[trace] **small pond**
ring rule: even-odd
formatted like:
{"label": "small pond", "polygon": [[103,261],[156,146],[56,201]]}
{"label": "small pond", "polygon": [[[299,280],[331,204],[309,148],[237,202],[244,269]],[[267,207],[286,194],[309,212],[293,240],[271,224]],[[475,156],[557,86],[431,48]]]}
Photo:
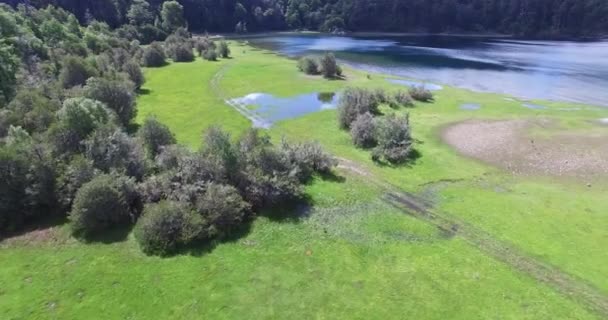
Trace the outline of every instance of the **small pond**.
{"label": "small pond", "polygon": [[431,83],[421,82],[408,80],[398,79],[386,79],[390,82],[395,84],[404,85],[410,87],[419,87],[421,86],[428,90],[432,91],[436,91],[441,90],[444,88],[440,85],[439,85]]}
{"label": "small pond", "polygon": [[460,105],[460,109],[465,110],[479,110],[481,107],[481,105],[477,103],[465,103]]}
{"label": "small pond", "polygon": [[339,94],[331,92],[322,92],[318,93],[305,94],[289,97],[278,97],[271,94],[263,93],[252,93],[245,96],[228,100],[228,103],[253,122],[254,126],[268,128],[275,122],[287,119],[295,118],[310,113],[336,108],[339,100]]}

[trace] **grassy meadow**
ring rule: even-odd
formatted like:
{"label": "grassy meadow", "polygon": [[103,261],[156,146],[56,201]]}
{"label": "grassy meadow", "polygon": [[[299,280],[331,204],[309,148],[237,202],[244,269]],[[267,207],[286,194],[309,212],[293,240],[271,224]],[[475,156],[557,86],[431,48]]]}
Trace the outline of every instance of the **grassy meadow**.
{"label": "grassy meadow", "polygon": [[[372,162],[369,151],[354,148],[348,133],[338,128],[335,110],[328,110],[277,123],[268,131],[276,143],[283,137],[293,141],[316,140],[337,157],[348,160],[357,170],[339,168],[334,179],[317,178],[306,187],[311,206],[259,217],[247,232],[228,241],[168,258],[149,257],[140,252],[132,235],[103,243],[84,244],[70,238],[68,230],[61,225],[0,242],[0,315],[5,319],[376,319],[600,319],[608,317],[608,250],[608,184],[600,178],[592,181],[549,177],[515,176],[502,170],[462,156],[441,142],[440,131],[448,124],[468,119],[552,118],[563,128],[592,134],[600,131],[589,122],[606,116],[607,112],[593,107],[551,102],[538,102],[551,108],[533,111],[501,95],[473,92],[448,87],[436,93],[434,103],[417,103],[414,108],[397,110],[410,113],[419,158],[405,166],[380,166]],[[179,142],[192,148],[200,147],[202,130],[211,125],[220,125],[236,136],[248,128],[251,123],[223,100],[253,93],[268,93],[283,97],[305,93],[336,91],[351,85],[394,90],[404,88],[386,81],[384,76],[346,68],[346,80],[327,80],[298,73],[295,61],[234,41],[231,59],[173,64],[145,71],[147,82],[138,101],[138,123],[152,114],[172,129]],[[460,226],[449,232],[385,201],[386,186],[430,200],[433,214]],[[483,108],[474,111],[460,110],[461,103],[480,103]],[[562,111],[582,106],[582,110]],[[541,136],[552,132],[534,132]]]}

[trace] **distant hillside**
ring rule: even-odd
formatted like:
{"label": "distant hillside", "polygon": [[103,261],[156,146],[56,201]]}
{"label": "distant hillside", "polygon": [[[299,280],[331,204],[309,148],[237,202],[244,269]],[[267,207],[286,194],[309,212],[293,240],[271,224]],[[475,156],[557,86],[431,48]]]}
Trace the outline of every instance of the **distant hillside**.
{"label": "distant hillside", "polygon": [[[343,30],[351,31],[430,32],[497,32],[532,37],[595,36],[608,34],[608,1],[604,0],[178,0],[184,9],[187,22],[192,30],[216,32],[235,32],[301,29],[326,31]],[[145,0],[0,0],[14,6],[20,3],[29,3],[35,6],[58,5],[72,12],[84,23],[89,19],[102,20],[115,27],[128,22],[128,12],[133,2],[141,2]],[[157,14],[163,0],[149,0],[150,9]]]}

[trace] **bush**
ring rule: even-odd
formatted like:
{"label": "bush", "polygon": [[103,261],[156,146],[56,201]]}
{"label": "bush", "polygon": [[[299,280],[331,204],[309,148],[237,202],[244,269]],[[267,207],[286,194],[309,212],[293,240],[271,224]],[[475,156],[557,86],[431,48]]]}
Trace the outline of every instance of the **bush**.
{"label": "bush", "polygon": [[319,66],[317,61],[316,58],[309,56],[305,56],[307,57],[302,57],[298,62],[298,68],[300,71],[305,73],[309,75],[315,75],[319,73]]}
{"label": "bush", "polygon": [[375,130],[374,121],[373,116],[369,113],[364,113],[366,114],[359,115],[355,121],[351,125],[350,131],[353,142],[357,147],[366,148],[372,147],[376,145]]}
{"label": "bush", "polygon": [[132,61],[128,61],[123,67],[124,72],[128,75],[130,80],[134,83],[136,89],[140,89],[143,84],[144,84],[145,80],[144,74],[143,73],[139,65],[140,64],[138,64]]}
{"label": "bush", "polygon": [[20,126],[30,133],[39,132],[44,132],[53,122],[55,113],[60,107],[60,103],[43,95],[41,91],[30,88],[26,88],[18,91],[16,95],[6,108],[10,110],[10,117],[7,117],[7,121],[11,124],[16,126]]}
{"label": "bush", "polygon": [[220,40],[217,50],[218,55],[222,57],[223,58],[229,58],[230,54],[230,50],[228,45],[226,41],[222,40],[221,42]]}
{"label": "bush", "polygon": [[62,207],[66,209],[66,210],[70,208],[72,204],[77,191],[86,183],[92,180],[98,173],[94,167],[93,162],[81,156],[77,156],[71,160],[57,180],[57,190],[59,201]]}
{"label": "bush", "polygon": [[57,111],[57,118],[62,126],[63,125],[68,129],[76,134],[79,140],[83,139],[100,126],[105,124],[112,123],[116,117],[113,111],[109,110],[104,104],[98,101],[86,98],[72,98],[65,100],[61,109]]}
{"label": "bush", "polygon": [[85,156],[93,162],[95,167],[107,173],[113,171],[117,171],[140,180],[144,175],[146,171],[146,166],[145,155],[141,145],[136,141],[125,133],[111,126],[105,126],[96,130],[88,137],[84,143],[86,149]]}
{"label": "bush", "polygon": [[246,220],[250,213],[250,205],[244,201],[237,189],[231,186],[211,183],[207,185],[206,192],[198,200],[196,204],[196,209],[202,216],[206,223],[207,227],[203,236],[209,238],[217,236],[225,236],[240,226]]}
{"label": "bush", "polygon": [[104,103],[117,114],[120,121],[125,127],[129,125],[131,120],[135,117],[136,113],[135,101],[134,86],[132,83],[119,80],[102,78],[92,78],[87,81],[84,91],[86,97],[103,102]]}
{"label": "bush", "polygon": [[427,89],[423,86],[412,86],[409,90],[409,95],[415,100],[423,102],[429,102],[433,100],[433,93],[429,90]]}
{"label": "bush", "polygon": [[402,90],[400,90],[394,95],[394,99],[398,105],[406,107],[412,107],[413,105],[413,100],[409,93]]}
{"label": "bush", "polygon": [[295,172],[301,182],[305,182],[311,178],[313,173],[328,174],[337,165],[337,161],[330,155],[326,153],[318,143],[306,143],[290,144],[285,140],[283,140],[280,149],[287,157],[294,167],[292,171]]}
{"label": "bush", "polygon": [[79,238],[86,239],[105,230],[122,225],[128,225],[130,220],[130,213],[127,201],[126,196],[116,183],[114,175],[102,175],[97,177],[85,184],[77,191],[72,208],[69,214],[70,227],[73,235]]}
{"label": "bush", "polygon": [[147,67],[160,67],[166,65],[166,58],[163,47],[157,43],[154,43],[144,49],[142,61],[143,65]]}
{"label": "bush", "polygon": [[165,256],[176,252],[180,247],[188,245],[198,238],[203,233],[204,225],[202,217],[191,210],[187,205],[177,202],[171,202],[167,201],[156,204],[152,204],[145,207],[143,215],[138,221],[135,227],[134,235],[143,252],[149,255],[158,255]]}
{"label": "bush", "polygon": [[172,46],[170,50],[169,50],[171,58],[176,62],[190,62],[194,60],[194,55],[192,49],[192,47],[188,44],[182,44],[178,45]]}
{"label": "bush", "polygon": [[71,56],[64,59],[60,73],[59,78],[60,82],[64,88],[71,88],[75,86],[84,85],[89,78],[95,75],[95,70],[87,64],[85,60],[82,58],[74,56]]}
{"label": "bush", "polygon": [[217,59],[217,55],[216,50],[208,49],[202,53],[202,57],[206,60],[211,61],[216,61]]}
{"label": "bush", "polygon": [[383,159],[392,163],[401,163],[406,161],[410,155],[413,149],[413,140],[411,136],[411,128],[409,124],[409,115],[402,117],[398,117],[394,115],[389,115],[375,120],[377,146],[374,151],[373,157],[376,162]]}
{"label": "bush", "polygon": [[375,92],[369,90],[357,88],[346,88],[340,98],[338,109],[338,119],[340,127],[344,129],[350,128],[352,122],[356,120],[359,115],[367,113],[375,114],[379,114],[379,106],[381,102]]}
{"label": "bush", "polygon": [[4,147],[0,147],[0,176],[2,183],[0,183],[0,231],[13,231],[21,227],[26,219],[32,214],[27,208],[25,204],[26,190],[28,184],[27,177],[29,164],[26,157],[17,153],[14,149]]}
{"label": "bush", "polygon": [[338,65],[335,57],[333,53],[326,53],[321,57],[320,62],[320,66],[321,72],[325,78],[334,78],[341,74],[342,72],[341,67],[340,69]]}
{"label": "bush", "polygon": [[157,120],[153,117],[147,117],[138,132],[138,134],[142,141],[146,149],[149,156],[153,159],[160,153],[162,147],[176,143],[176,139],[168,127]]}
{"label": "bush", "polygon": [[202,57],[205,51],[210,50],[216,50],[216,43],[207,37],[204,37],[195,42],[195,48],[198,53]]}

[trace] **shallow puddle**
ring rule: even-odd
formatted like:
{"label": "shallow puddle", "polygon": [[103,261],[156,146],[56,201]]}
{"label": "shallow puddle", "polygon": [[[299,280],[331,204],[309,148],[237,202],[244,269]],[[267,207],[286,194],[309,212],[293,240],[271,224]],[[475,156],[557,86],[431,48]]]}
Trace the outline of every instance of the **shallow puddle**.
{"label": "shallow puddle", "polygon": [[316,93],[299,95],[291,97],[277,97],[271,94],[263,93],[252,93],[243,97],[231,99],[226,102],[253,122],[254,126],[268,128],[275,122],[282,120],[298,117],[309,113],[336,108],[339,100],[339,95],[332,92],[323,92],[321,93]]}
{"label": "shallow puddle", "polygon": [[481,105],[476,103],[465,103],[460,105],[460,109],[465,110],[479,110],[481,107]]}
{"label": "shallow puddle", "polygon": [[433,83],[429,83],[414,81],[398,79],[386,79],[391,83],[413,87],[413,86],[417,87],[421,86],[431,91],[436,91],[441,90],[444,88],[440,85],[434,84]]}

